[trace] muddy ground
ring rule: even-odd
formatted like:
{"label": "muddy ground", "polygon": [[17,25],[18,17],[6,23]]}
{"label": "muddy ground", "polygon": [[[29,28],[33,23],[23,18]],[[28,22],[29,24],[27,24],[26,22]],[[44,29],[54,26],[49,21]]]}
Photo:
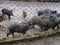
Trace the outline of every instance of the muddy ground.
{"label": "muddy ground", "polygon": [[[12,9],[13,10],[14,16],[11,17],[12,18],[10,21],[9,20],[5,20],[6,21],[0,22],[0,25],[2,25],[2,27],[0,27],[0,37],[6,37],[7,31],[8,29],[7,29],[9,26],[12,25],[13,23],[22,23],[22,22],[29,21],[33,16],[37,15],[37,10],[42,10],[48,8],[53,10],[57,10],[58,11],[58,14],[60,12],[60,3],[51,3],[51,2],[45,2],[44,4],[43,2],[16,2],[16,1],[11,1],[11,2],[10,1],[4,1],[4,2],[3,1],[0,1],[0,13],[1,13],[1,9],[3,9],[3,8]],[[59,41],[60,42],[60,37],[55,37],[55,38],[47,38],[47,39],[41,39],[41,40],[32,41],[32,42],[22,42],[18,44],[19,45],[21,44],[21,45],[60,45]],[[37,27],[35,29],[28,30],[26,34],[28,34],[31,35],[34,34],[35,32],[39,32],[40,31],[40,28],[39,27]],[[23,18],[22,14],[23,15],[23,10],[27,12],[27,17],[26,18]],[[11,34],[7,39],[11,40],[13,38]],[[21,35],[16,33],[15,33],[15,36],[17,36],[17,37],[21,37]],[[17,45],[17,44],[16,45]]]}

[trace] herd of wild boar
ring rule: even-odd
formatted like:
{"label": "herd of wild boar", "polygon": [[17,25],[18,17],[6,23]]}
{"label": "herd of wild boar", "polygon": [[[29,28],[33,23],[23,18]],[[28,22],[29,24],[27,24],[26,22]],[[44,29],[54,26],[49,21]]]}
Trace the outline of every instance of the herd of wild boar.
{"label": "herd of wild boar", "polygon": [[[37,16],[33,16],[29,21],[18,24],[12,24],[12,25],[8,27],[8,31],[10,32],[7,32],[7,36],[9,36],[11,33],[14,37],[14,34],[15,32],[25,34],[28,29],[35,28],[34,25],[36,25],[40,26],[40,27],[42,31],[46,31],[51,28],[54,30],[56,26],[58,30],[59,29],[60,19],[60,12],[59,14],[56,10],[46,9],[45,10],[39,11],[38,12]],[[7,14],[9,21],[11,18],[11,16],[14,16],[13,11],[14,10],[2,9],[1,13],[2,11],[2,15],[0,17],[0,22],[6,20],[7,20],[6,16]],[[23,11],[23,16],[25,19],[27,15],[25,11]]]}

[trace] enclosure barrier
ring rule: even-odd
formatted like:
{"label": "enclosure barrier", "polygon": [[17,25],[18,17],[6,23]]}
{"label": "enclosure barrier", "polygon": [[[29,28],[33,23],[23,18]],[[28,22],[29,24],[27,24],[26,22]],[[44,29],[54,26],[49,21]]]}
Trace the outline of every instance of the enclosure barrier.
{"label": "enclosure barrier", "polygon": [[30,36],[26,36],[25,38],[19,39],[15,39],[11,41],[6,41],[6,39],[5,38],[1,39],[0,40],[0,45],[8,44],[12,44],[18,42],[26,41],[30,41],[43,38],[55,35],[55,34],[60,33],[60,30],[56,30],[58,29],[54,30],[50,30],[43,32],[34,33],[34,35]]}

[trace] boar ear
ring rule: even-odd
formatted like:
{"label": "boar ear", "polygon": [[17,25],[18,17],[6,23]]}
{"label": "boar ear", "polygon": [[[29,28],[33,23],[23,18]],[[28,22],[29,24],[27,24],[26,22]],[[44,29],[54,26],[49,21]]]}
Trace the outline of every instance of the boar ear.
{"label": "boar ear", "polygon": [[33,22],[29,21],[29,24],[32,25],[32,23]]}
{"label": "boar ear", "polygon": [[55,11],[50,12],[54,14],[55,13],[57,13],[56,9]]}
{"label": "boar ear", "polygon": [[54,12],[57,13],[56,9]]}

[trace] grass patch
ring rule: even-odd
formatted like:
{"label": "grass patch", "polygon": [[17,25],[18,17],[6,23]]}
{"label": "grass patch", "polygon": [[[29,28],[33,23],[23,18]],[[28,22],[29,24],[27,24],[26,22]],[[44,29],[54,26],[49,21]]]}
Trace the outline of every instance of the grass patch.
{"label": "grass patch", "polygon": [[60,32],[57,33],[52,35],[49,35],[49,37],[60,37]]}
{"label": "grass patch", "polygon": [[8,41],[4,41],[7,39],[3,38],[1,39],[0,42],[3,43],[4,42],[5,43],[9,43],[7,44],[12,43],[19,42],[26,41],[24,42],[29,41],[38,40],[39,39],[51,37],[60,37],[60,30],[49,30],[47,31],[35,33],[32,35],[27,35],[20,39],[20,38],[16,40]]}
{"label": "grass patch", "polygon": [[3,41],[7,40],[5,39],[7,38],[1,38],[0,36],[0,42]]}

